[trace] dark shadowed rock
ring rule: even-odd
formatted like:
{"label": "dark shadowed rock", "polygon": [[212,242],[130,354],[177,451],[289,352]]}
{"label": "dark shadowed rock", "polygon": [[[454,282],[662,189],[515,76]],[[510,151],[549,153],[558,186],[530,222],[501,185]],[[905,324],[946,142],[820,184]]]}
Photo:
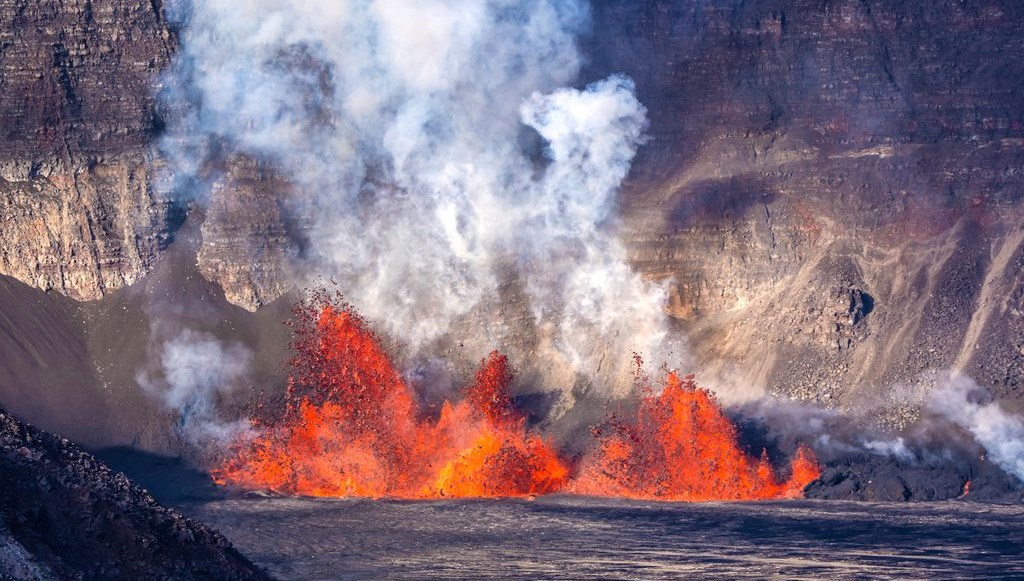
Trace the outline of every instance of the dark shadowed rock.
{"label": "dark shadowed rock", "polygon": [[887,457],[864,454],[852,454],[829,461],[818,480],[808,486],[805,494],[809,498],[836,500],[883,501],[934,501],[956,499],[990,502],[1019,503],[1024,501],[1024,485],[989,462],[981,460],[971,461],[953,457],[914,461],[902,461]]}
{"label": "dark shadowed rock", "polygon": [[172,509],[161,507],[147,492],[66,440],[34,429],[0,410],[0,570],[16,579],[194,579],[227,580],[270,579],[267,575],[242,557],[222,535]]}

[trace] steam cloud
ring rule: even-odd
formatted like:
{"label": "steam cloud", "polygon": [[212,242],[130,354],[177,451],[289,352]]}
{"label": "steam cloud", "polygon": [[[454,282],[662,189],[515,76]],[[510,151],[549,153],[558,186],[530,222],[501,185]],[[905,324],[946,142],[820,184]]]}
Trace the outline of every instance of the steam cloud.
{"label": "steam cloud", "polygon": [[626,365],[630,351],[665,358],[664,286],[643,280],[631,268],[615,230],[615,195],[643,138],[646,112],[627,77],[614,76],[581,89],[567,88],[577,77],[581,61],[574,39],[588,26],[589,10],[583,2],[568,0],[315,0],[299,3],[278,0],[212,1],[170,6],[169,13],[183,24],[181,56],[165,85],[166,102],[182,109],[183,123],[171,130],[162,147],[178,177],[196,177],[228,149],[271,161],[299,188],[290,206],[308,225],[309,249],[299,270],[310,279],[327,273],[335,277],[349,300],[376,325],[418,349],[443,336],[454,321],[498,293],[499,285],[511,273],[523,284],[537,327],[569,367],[593,378],[613,349]]}
{"label": "steam cloud", "polygon": [[953,372],[941,388],[932,393],[929,403],[930,408],[971,433],[979,444],[985,448],[992,460],[1005,471],[1024,482],[1024,419],[1008,412],[996,401],[986,401],[989,395],[970,378]]}
{"label": "steam cloud", "polygon": [[186,329],[162,345],[159,373],[141,372],[136,376],[136,382],[148,392],[155,395],[169,409],[175,411],[178,416],[178,432],[189,442],[195,445],[220,444],[233,440],[247,428],[245,422],[227,422],[221,419],[217,412],[218,397],[238,387],[247,375],[252,356],[248,349],[237,343],[223,343],[211,335]]}
{"label": "steam cloud", "polygon": [[896,437],[891,439],[874,439],[863,442],[863,447],[867,450],[877,455],[886,456],[905,461],[913,461],[917,456],[911,451],[903,437]]}

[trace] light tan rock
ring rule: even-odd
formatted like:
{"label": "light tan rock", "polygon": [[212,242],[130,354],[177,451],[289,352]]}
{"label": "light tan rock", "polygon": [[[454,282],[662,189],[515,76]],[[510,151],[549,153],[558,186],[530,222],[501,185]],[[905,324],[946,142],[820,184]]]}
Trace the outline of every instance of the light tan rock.
{"label": "light tan rock", "polygon": [[229,302],[252,311],[278,298],[287,292],[291,286],[290,267],[298,256],[297,231],[289,231],[289,215],[284,205],[288,202],[292,186],[272,171],[251,159],[236,157],[231,160],[228,171],[212,185],[207,211],[201,227],[202,243],[197,257],[198,267],[203,276],[221,286]]}
{"label": "light tan rock", "polygon": [[140,156],[126,156],[62,172],[52,171],[20,181],[0,181],[0,272],[43,290],[55,290],[78,300],[97,300],[107,292],[133,283],[148,271],[162,250],[170,241],[175,215],[169,200],[155,193],[149,160]]}

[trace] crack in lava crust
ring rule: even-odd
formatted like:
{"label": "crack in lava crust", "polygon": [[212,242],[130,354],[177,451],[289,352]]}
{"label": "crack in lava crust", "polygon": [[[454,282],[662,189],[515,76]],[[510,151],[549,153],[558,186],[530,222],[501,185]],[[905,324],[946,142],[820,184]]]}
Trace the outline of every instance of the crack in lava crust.
{"label": "crack in lava crust", "polygon": [[412,393],[363,319],[340,299],[318,292],[296,307],[294,351],[284,413],[274,419],[252,419],[256,435],[235,444],[227,457],[211,473],[218,484],[295,495],[326,497],[384,497],[413,499],[528,496],[558,492],[662,500],[733,500],[796,497],[820,472],[810,451],[801,447],[792,463],[790,479],[781,481],[763,453],[760,461],[746,454],[738,444],[736,431],[708,391],[698,388],[690,377],[669,376],[667,388],[659,395],[645,395],[635,424],[615,424],[611,436],[599,438],[574,468],[549,442],[527,428],[525,417],[513,407],[510,391],[513,377],[506,357],[494,351],[485,359],[461,402],[445,402],[437,419],[425,418]]}

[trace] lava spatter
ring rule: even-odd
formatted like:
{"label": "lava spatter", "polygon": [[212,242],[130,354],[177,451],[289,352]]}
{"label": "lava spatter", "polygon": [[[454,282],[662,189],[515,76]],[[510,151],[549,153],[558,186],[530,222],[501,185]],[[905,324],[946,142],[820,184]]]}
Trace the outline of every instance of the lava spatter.
{"label": "lava spatter", "polygon": [[284,494],[329,497],[357,496],[406,498],[503,497],[550,493],[562,488],[570,471],[549,443],[527,430],[524,418],[513,410],[509,393],[512,375],[505,357],[495,352],[486,359],[462,402],[445,402],[437,420],[426,419],[413,394],[363,320],[348,305],[319,296],[296,309],[297,327],[286,413],[268,425],[256,425],[258,436],[237,445],[228,459],[212,472],[218,483],[273,491]]}
{"label": "lava spatter", "polygon": [[791,464],[789,479],[782,480],[765,456],[751,457],[739,445],[736,430],[708,391],[696,386],[692,378],[669,375],[665,389],[657,396],[647,389],[634,422],[614,424],[608,436],[596,436],[592,448],[573,465],[544,438],[527,427],[525,417],[515,409],[510,392],[513,376],[507,358],[495,351],[485,359],[461,401],[445,401],[436,419],[428,417],[364,320],[350,306],[321,292],[296,307],[294,350],[284,413],[278,418],[253,422],[256,436],[238,443],[213,473],[217,483],[290,495],[413,499],[524,496],[562,492],[589,495],[677,501],[769,499],[801,496],[804,486],[819,476],[818,464],[809,450],[801,447]]}
{"label": "lava spatter", "polygon": [[793,461],[788,480],[781,480],[764,453],[758,458],[748,455],[739,444],[736,429],[724,414],[710,392],[696,385],[691,375],[681,378],[674,373],[668,375],[666,387],[657,395],[650,393],[642,399],[635,422],[614,424],[608,436],[598,438],[598,445],[581,460],[578,474],[571,486],[571,491],[579,494],[640,499],[677,501],[748,500],[800,497],[804,487],[820,475],[818,465],[809,449],[801,447]]}

